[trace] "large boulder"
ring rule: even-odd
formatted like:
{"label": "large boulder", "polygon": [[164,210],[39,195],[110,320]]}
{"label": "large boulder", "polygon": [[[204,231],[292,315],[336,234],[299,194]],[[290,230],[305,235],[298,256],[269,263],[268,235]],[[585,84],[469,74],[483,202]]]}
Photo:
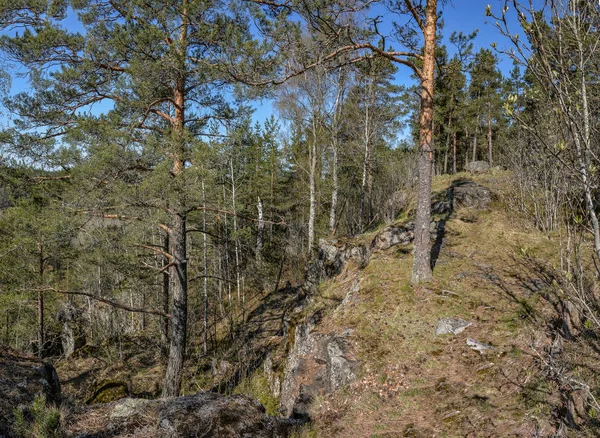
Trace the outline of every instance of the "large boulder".
{"label": "large boulder", "polygon": [[119,437],[142,436],[146,438],[188,437],[227,438],[242,437],[265,438],[282,438],[290,436],[299,423],[295,421],[268,416],[261,404],[245,396],[228,396],[211,392],[203,392],[188,396],[156,400],[136,399],[125,399],[107,404],[82,407],[74,411],[67,417],[64,432],[67,437]]}
{"label": "large boulder", "polygon": [[[391,225],[384,228],[375,236],[370,245],[371,254],[378,251],[383,251],[397,245],[406,245],[412,243],[414,239],[414,234],[415,224],[413,221],[403,224]],[[443,233],[445,228],[445,223],[444,219],[439,221],[432,221],[429,228],[432,239],[436,239],[439,233]]]}
{"label": "large boulder", "polygon": [[463,207],[478,210],[483,210],[488,208],[491,202],[491,191],[486,187],[469,180],[455,182],[449,190],[449,196],[452,201],[453,206],[453,210],[459,207]]}
{"label": "large boulder", "polygon": [[377,234],[371,243],[370,248],[372,252],[376,251],[385,250],[396,245],[404,245],[412,242],[414,238],[414,222],[410,222],[403,225],[393,225],[385,228]]}
{"label": "large boulder", "polygon": [[353,349],[351,340],[352,330],[329,333],[317,333],[315,328],[320,318],[319,314],[315,314],[304,322],[296,326],[293,331],[293,344],[288,354],[280,396],[280,412],[284,416],[302,420],[310,420],[311,412],[311,405],[314,399],[319,396],[333,393],[356,378],[361,364],[357,359]]}
{"label": "large boulder", "polygon": [[490,166],[488,162],[484,161],[475,161],[468,163],[466,166],[466,170],[469,172],[474,174],[483,173],[487,172],[490,168]]}
{"label": "large boulder", "polygon": [[56,371],[53,366],[34,357],[23,355],[7,347],[0,346],[0,436],[11,436],[11,429],[14,422],[14,409],[19,408],[27,409],[38,395],[44,396],[48,403],[58,403],[61,395],[60,384]]}

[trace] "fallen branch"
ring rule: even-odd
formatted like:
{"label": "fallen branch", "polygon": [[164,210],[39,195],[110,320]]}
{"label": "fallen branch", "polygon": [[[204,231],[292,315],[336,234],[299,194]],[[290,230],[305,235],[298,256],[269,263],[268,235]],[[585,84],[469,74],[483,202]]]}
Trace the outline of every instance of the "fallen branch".
{"label": "fallen branch", "polygon": [[109,305],[119,309],[128,311],[134,313],[140,313],[151,314],[168,318],[173,317],[169,314],[158,310],[139,308],[135,308],[118,302],[103,298],[93,294],[85,292],[79,291],[67,291],[49,287],[36,289],[34,291],[43,293],[48,292],[52,292],[67,295],[76,295],[88,297],[95,300]]}

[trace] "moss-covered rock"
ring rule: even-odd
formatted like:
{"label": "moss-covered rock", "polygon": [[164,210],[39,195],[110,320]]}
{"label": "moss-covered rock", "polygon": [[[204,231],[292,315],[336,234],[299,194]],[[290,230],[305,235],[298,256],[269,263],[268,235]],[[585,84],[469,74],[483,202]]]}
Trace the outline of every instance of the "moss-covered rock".
{"label": "moss-covered rock", "polygon": [[119,380],[107,380],[98,384],[91,397],[86,400],[86,404],[107,403],[128,397],[129,391],[127,383]]}

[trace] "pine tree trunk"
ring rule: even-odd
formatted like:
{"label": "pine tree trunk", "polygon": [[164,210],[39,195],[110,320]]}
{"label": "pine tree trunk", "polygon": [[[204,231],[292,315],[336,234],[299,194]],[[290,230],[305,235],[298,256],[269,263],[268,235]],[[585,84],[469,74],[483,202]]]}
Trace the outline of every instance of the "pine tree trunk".
{"label": "pine tree trunk", "polygon": [[492,101],[488,100],[488,131],[487,135],[488,139],[488,159],[490,167],[494,166],[493,165],[492,144],[492,133],[491,112],[491,102]]}
{"label": "pine tree trunk", "polygon": [[[170,346],[162,397],[174,397],[180,394],[187,339],[187,305],[188,293],[187,270],[187,245],[186,232],[187,212],[184,199],[180,197],[175,209],[171,206],[171,229],[170,233],[171,255],[170,279],[172,303],[172,329]],[[173,89],[174,106],[173,129],[173,148],[172,153],[173,163],[172,172],[173,180],[177,182],[181,179],[185,168],[185,105],[186,79],[183,74],[179,74],[175,81]],[[180,58],[184,61],[186,48],[188,27],[185,9],[182,13],[182,23],[179,36],[180,48]],[[186,71],[183,67],[180,71]]]}
{"label": "pine tree trunk", "polygon": [[[38,315],[38,357],[43,358],[44,356],[44,346],[45,342],[44,329],[44,294],[42,291],[38,291],[38,307],[37,311]],[[38,244],[39,254],[39,286],[42,287],[44,278],[44,251],[42,243]]]}
{"label": "pine tree trunk", "polygon": [[203,283],[203,319],[204,337],[203,342],[204,352],[206,355],[208,348],[208,320],[209,316],[208,314],[209,310],[208,287],[208,263],[207,240],[206,205],[205,186],[203,180],[201,186],[202,187],[203,205],[203,271],[203,276],[204,274]]}
{"label": "pine tree trunk", "polygon": [[431,216],[431,195],[433,148],[433,108],[435,52],[436,38],[437,0],[428,0],[426,7],[426,20],[424,32],[425,43],[421,85],[420,137],[418,164],[418,172],[419,176],[418,187],[417,210],[414,235],[414,257],[413,272],[411,282],[417,284],[430,279],[432,275],[431,262],[431,246],[429,229]]}
{"label": "pine tree trunk", "polygon": [[256,256],[257,264],[260,266],[262,262],[263,234],[264,228],[263,207],[262,200],[258,196],[257,206],[258,216],[257,221],[258,219],[257,233]]}
{"label": "pine tree trunk", "polygon": [[473,136],[472,158],[472,162],[474,162],[476,161],[477,151],[477,130],[476,130]]}
{"label": "pine tree trunk", "polygon": [[453,173],[456,174],[457,172],[457,134],[455,130],[453,133]]}
{"label": "pine tree trunk", "polygon": [[[169,314],[169,301],[170,279],[169,273],[167,269],[165,269],[162,274],[162,307],[165,314]],[[168,356],[169,336],[169,318],[165,316],[161,317],[160,324],[161,344],[163,355]],[[163,243],[163,250],[168,254],[170,250],[169,239],[169,233],[166,233]],[[169,263],[168,259],[163,259],[163,270]]]}
{"label": "pine tree trunk", "polygon": [[186,233],[186,219],[184,215],[174,214],[171,230],[171,254],[173,258],[170,272],[172,291],[172,331],[167,368],[162,397],[174,397],[179,395],[181,384],[187,336],[187,274]]}
{"label": "pine tree trunk", "polygon": [[448,173],[448,159],[450,147],[450,134],[448,133],[447,135],[446,146],[444,154],[444,162],[443,173],[446,174]]}

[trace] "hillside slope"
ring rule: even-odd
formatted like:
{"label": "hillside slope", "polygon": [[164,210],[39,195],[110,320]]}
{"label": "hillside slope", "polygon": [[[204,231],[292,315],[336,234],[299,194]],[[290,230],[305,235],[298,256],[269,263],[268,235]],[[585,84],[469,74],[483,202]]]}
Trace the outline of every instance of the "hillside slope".
{"label": "hillside slope", "polygon": [[[598,428],[592,387],[598,386],[600,350],[595,337],[581,325],[578,337],[568,332],[553,275],[559,259],[556,240],[543,235],[507,207],[510,172],[494,172],[475,176],[466,174],[434,179],[434,220],[432,224],[434,280],[416,288],[410,285],[412,262],[412,227],[410,210],[398,222],[353,238],[321,239],[319,258],[308,268],[306,284],[285,287],[257,299],[244,325],[239,327],[233,337],[223,338],[218,351],[186,362],[185,395],[207,390],[251,396],[264,405],[267,413],[307,421],[299,437],[470,437],[597,436]],[[80,402],[99,403],[126,397],[156,397],[160,392],[162,362],[154,347],[141,348],[140,340],[127,342],[120,360],[110,367],[85,354],[57,364],[67,395]],[[588,381],[590,386],[573,384]]]}
{"label": "hillside slope", "polygon": [[[309,408],[313,423],[302,436],[347,437],[553,436],[559,428],[567,394],[546,373],[545,358],[553,342],[551,328],[555,314],[543,291],[551,285],[530,267],[532,259],[542,266],[552,266],[558,259],[552,251],[553,243],[507,209],[503,196],[509,174],[501,174],[438,179],[434,184],[443,195],[446,187],[471,179],[492,189],[492,202],[486,209],[458,208],[437,218],[446,226],[438,227],[435,251],[434,281],[414,289],[409,283],[411,268],[410,245],[397,245],[382,251],[375,251],[364,270],[349,263],[340,275],[320,285],[318,303],[337,301],[335,305],[321,305],[330,309],[313,329],[320,333],[351,331],[349,341],[361,366],[356,380],[333,394],[314,397]],[[436,335],[436,328],[442,318],[457,318],[470,325],[460,333]],[[477,350],[477,342],[486,344]]]}

